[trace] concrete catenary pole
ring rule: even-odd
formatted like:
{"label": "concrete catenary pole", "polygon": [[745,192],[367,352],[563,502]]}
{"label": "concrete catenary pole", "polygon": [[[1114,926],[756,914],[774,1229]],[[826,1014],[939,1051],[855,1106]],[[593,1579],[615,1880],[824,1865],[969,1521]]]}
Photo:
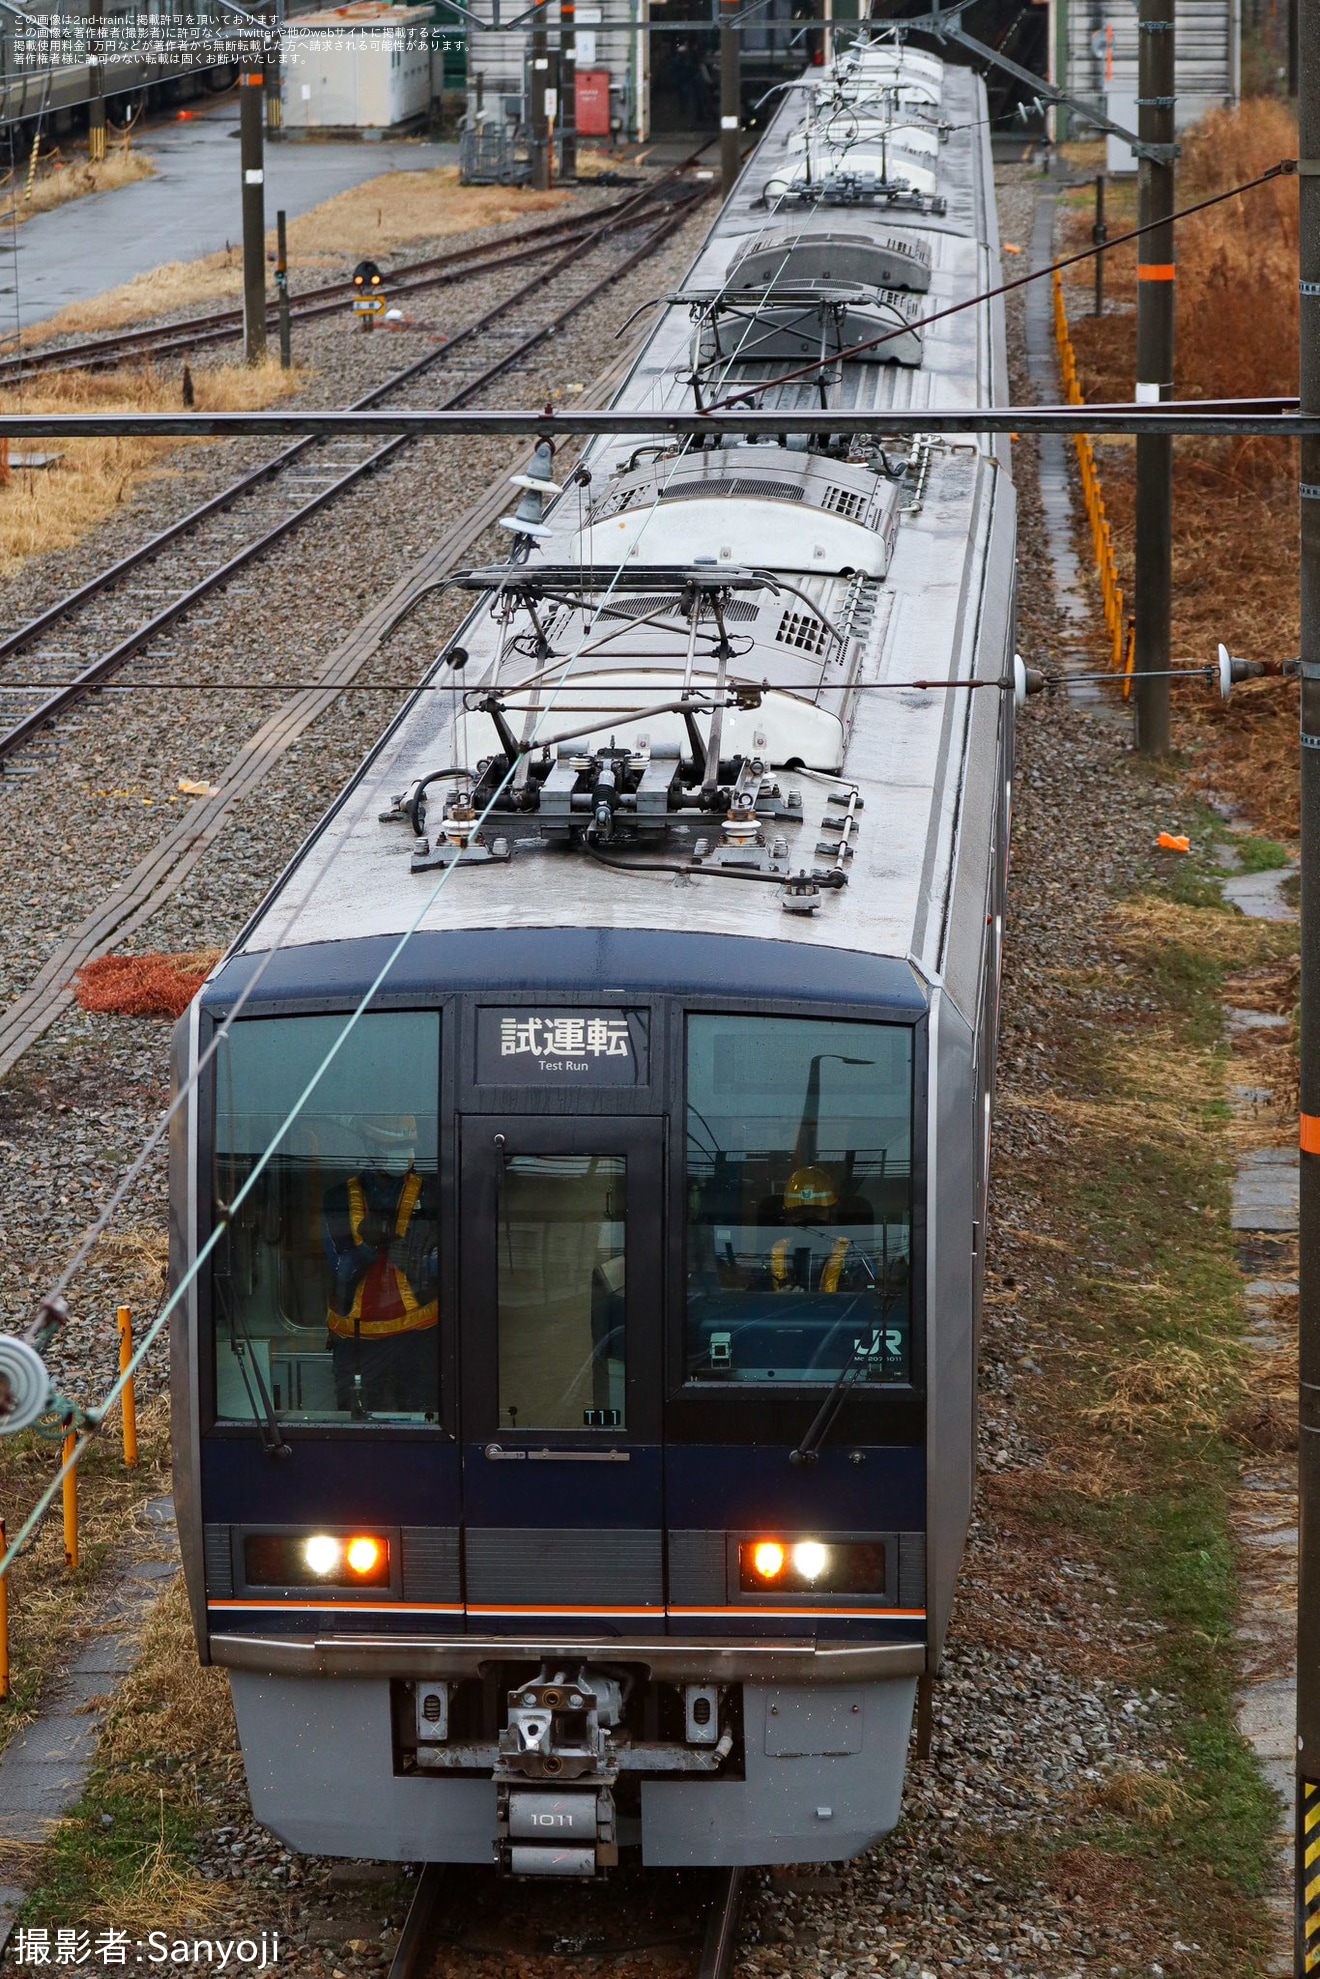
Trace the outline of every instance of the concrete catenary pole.
{"label": "concrete catenary pole", "polygon": [[264,104],[264,74],[260,71],[244,71],[240,82],[240,159],[242,207],[245,361],[252,366],[264,361],[266,354],[266,274],[265,251],[263,110]]}
{"label": "concrete catenary pole", "polygon": [[[1320,440],[1305,437],[1300,443],[1300,707],[1301,953],[1299,1289],[1299,1558],[1297,1694],[1296,1974],[1320,1971]],[[1303,414],[1320,414],[1320,0],[1299,0],[1299,143],[1300,406]]]}
{"label": "concrete catenary pole", "polygon": [[531,103],[532,185],[534,190],[546,191],[550,184],[550,166],[546,93],[549,82],[549,58],[544,0],[538,0],[531,37]]}
{"label": "concrete catenary pole", "polygon": [[561,178],[566,181],[575,181],[577,172],[576,85],[577,40],[575,0],[561,0],[561,26],[559,123],[561,143]]}
{"label": "concrete catenary pole", "polygon": [[720,12],[720,127],[721,183],[722,196],[727,199],[732,192],[740,172],[741,80],[741,45],[737,22],[736,0],[722,0]]}
{"label": "concrete catenary pole", "polygon": [[[1175,33],[1173,0],[1139,0],[1138,136],[1144,143],[1168,148],[1160,160],[1142,156],[1139,169],[1139,218],[1142,225],[1164,222],[1142,238],[1138,246],[1137,402],[1151,403],[1172,397],[1175,317],[1174,164]],[[1139,436],[1136,443],[1135,669],[1166,674],[1170,664],[1172,532],[1172,441],[1164,435]],[[1136,730],[1139,747],[1148,755],[1164,756],[1170,748],[1170,683],[1168,678],[1138,680]]]}

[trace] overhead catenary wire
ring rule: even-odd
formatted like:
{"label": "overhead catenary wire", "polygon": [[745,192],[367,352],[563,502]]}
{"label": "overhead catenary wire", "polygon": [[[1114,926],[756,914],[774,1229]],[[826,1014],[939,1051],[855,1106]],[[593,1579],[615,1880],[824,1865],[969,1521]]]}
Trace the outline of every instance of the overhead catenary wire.
{"label": "overhead catenary wire", "polygon": [[[231,1201],[223,1206],[210,1234],[163,1303],[99,1405],[83,1412],[84,1422],[70,1450],[0,1559],[0,1580],[4,1580],[41,1523],[102,1424],[225,1235],[234,1214],[251,1193],[285,1137],[376,996],[394,966],[436,902],[456,867],[450,864],[442,872],[325,1053],[293,1105]],[[189,1077],[157,1125],[129,1171],[51,1291],[39,1305],[39,1312],[59,1312],[64,1291],[103,1233],[179,1109],[196,1088],[204,1068],[290,932],[287,928],[265,957]],[[509,763],[473,826],[480,830],[517,772],[517,759]],[[533,723],[532,738],[554,706],[564,683],[556,681]],[[333,864],[338,848],[331,846],[324,864]],[[299,905],[292,918],[293,926],[302,910]],[[619,573],[605,595],[611,595]],[[577,655],[568,658],[570,668]]]}
{"label": "overhead catenary wire", "polygon": [[[444,868],[307,1081],[275,1134],[256,1158],[250,1171],[228,1204],[222,1204],[211,1231],[154,1318],[98,1408],[84,1412],[84,1424],[59,1471],[42,1494],[0,1562],[0,1580],[35,1532],[106,1416],[223,1239],[235,1213],[252,1192],[282,1142],[374,1000],[408,943],[420,928],[457,866],[452,864]],[[225,1036],[281,944],[279,940],[261,963],[171,1106],[53,1291],[43,1303],[43,1311],[55,1310],[63,1290],[106,1227],[178,1109],[195,1088],[212,1049]],[[517,770],[516,760],[509,763],[475,823],[477,829],[486,822]],[[535,713],[528,741],[533,746],[537,732],[568,683],[562,678],[552,684],[545,705]],[[566,672],[580,656],[586,633],[576,652],[565,659]],[[611,597],[622,571],[622,564],[604,593]],[[430,689],[435,684],[429,681],[411,689],[413,693]],[[336,854],[333,847],[326,858],[327,868]],[[668,472],[675,473],[682,449]],[[301,907],[297,907],[290,924],[295,926]]]}
{"label": "overhead catenary wire", "polygon": [[[1171,223],[1163,218],[1137,227],[1102,244],[1095,244],[981,293],[830,355],[830,364],[856,358],[895,339],[921,331],[962,312],[998,298],[1143,237]],[[1174,213],[1170,218],[1175,223],[1285,176],[1297,174],[1297,159],[1284,159],[1255,178],[1201,200]],[[712,413],[741,406],[771,390],[815,376],[822,366],[812,363],[749,387],[747,391],[713,402],[706,410]]]}

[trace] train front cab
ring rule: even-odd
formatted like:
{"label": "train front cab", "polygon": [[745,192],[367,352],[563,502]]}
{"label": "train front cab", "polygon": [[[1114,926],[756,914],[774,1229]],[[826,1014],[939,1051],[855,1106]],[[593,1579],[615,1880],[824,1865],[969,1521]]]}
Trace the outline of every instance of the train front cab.
{"label": "train front cab", "polygon": [[[974,1074],[967,1026],[902,963],[723,938],[563,933],[540,940],[534,996],[527,935],[417,937],[387,995],[353,1028],[246,1200],[229,1210],[380,962],[374,941],[335,946],[329,980],[311,980],[305,955],[279,956],[225,1044],[173,1148],[177,1262],[226,1224],[173,1338],[178,1492],[191,1598],[203,1656],[229,1665],[255,1814],[297,1850],[403,1859],[503,1862],[514,1870],[589,1873],[636,1843],[648,1864],[729,1864],[842,1858],[863,1850],[897,1820],[915,1687],[951,1599],[970,1483]],[[182,1027],[179,1060],[191,1063],[254,966],[242,957],[221,973]],[[952,1141],[953,1198],[929,1185],[933,1121]],[[949,1080],[932,1077],[929,1039],[955,1030]],[[958,1231],[937,1263],[935,1203]],[[945,1391],[928,1410],[929,1368]]]}

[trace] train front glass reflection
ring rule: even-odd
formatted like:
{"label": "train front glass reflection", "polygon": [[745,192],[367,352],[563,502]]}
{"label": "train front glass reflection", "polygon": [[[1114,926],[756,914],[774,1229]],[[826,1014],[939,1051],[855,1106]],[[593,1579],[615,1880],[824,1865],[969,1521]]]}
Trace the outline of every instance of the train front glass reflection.
{"label": "train front glass reflection", "polygon": [[271,1141],[273,1156],[232,1218],[215,1253],[211,1277],[216,1413],[220,1420],[407,1423],[435,1421],[439,1405],[439,1242],[437,1188],[437,1110],[440,1019],[436,1012],[387,1012],[364,1015],[340,1046],[291,1126],[282,1125],[345,1028],[342,1015],[241,1020],[221,1044],[216,1065],[215,1208],[234,1203]]}
{"label": "train front glass reflection", "polygon": [[911,1379],[912,1035],[908,1027],[823,1020],[693,1015],[687,1023],[687,1205],[685,1366],[689,1381],[768,1384],[831,1382],[853,1364],[866,1382],[903,1383]]}
{"label": "train front glass reflection", "polygon": [[503,1161],[498,1234],[499,1421],[503,1428],[531,1430],[616,1429],[624,1428],[626,1160],[625,1156],[507,1155]]}

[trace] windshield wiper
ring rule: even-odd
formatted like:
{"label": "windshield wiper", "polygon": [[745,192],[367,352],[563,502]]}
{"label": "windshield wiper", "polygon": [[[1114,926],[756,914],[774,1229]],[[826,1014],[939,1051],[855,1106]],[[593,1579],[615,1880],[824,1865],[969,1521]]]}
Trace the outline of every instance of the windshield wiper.
{"label": "windshield wiper", "polygon": [[819,1449],[843,1406],[850,1388],[856,1384],[876,1349],[859,1339],[855,1343],[852,1357],[843,1367],[798,1445],[790,1452],[789,1463],[795,1466],[811,1465],[817,1461]]}
{"label": "windshield wiper", "polygon": [[[252,1415],[264,1452],[269,1456],[288,1457],[293,1452],[285,1439],[255,1350],[255,1345],[245,1318],[240,1319],[232,1289],[226,1285],[221,1301],[224,1306],[231,1350],[238,1365]],[[261,1406],[258,1414],[258,1397]]]}

